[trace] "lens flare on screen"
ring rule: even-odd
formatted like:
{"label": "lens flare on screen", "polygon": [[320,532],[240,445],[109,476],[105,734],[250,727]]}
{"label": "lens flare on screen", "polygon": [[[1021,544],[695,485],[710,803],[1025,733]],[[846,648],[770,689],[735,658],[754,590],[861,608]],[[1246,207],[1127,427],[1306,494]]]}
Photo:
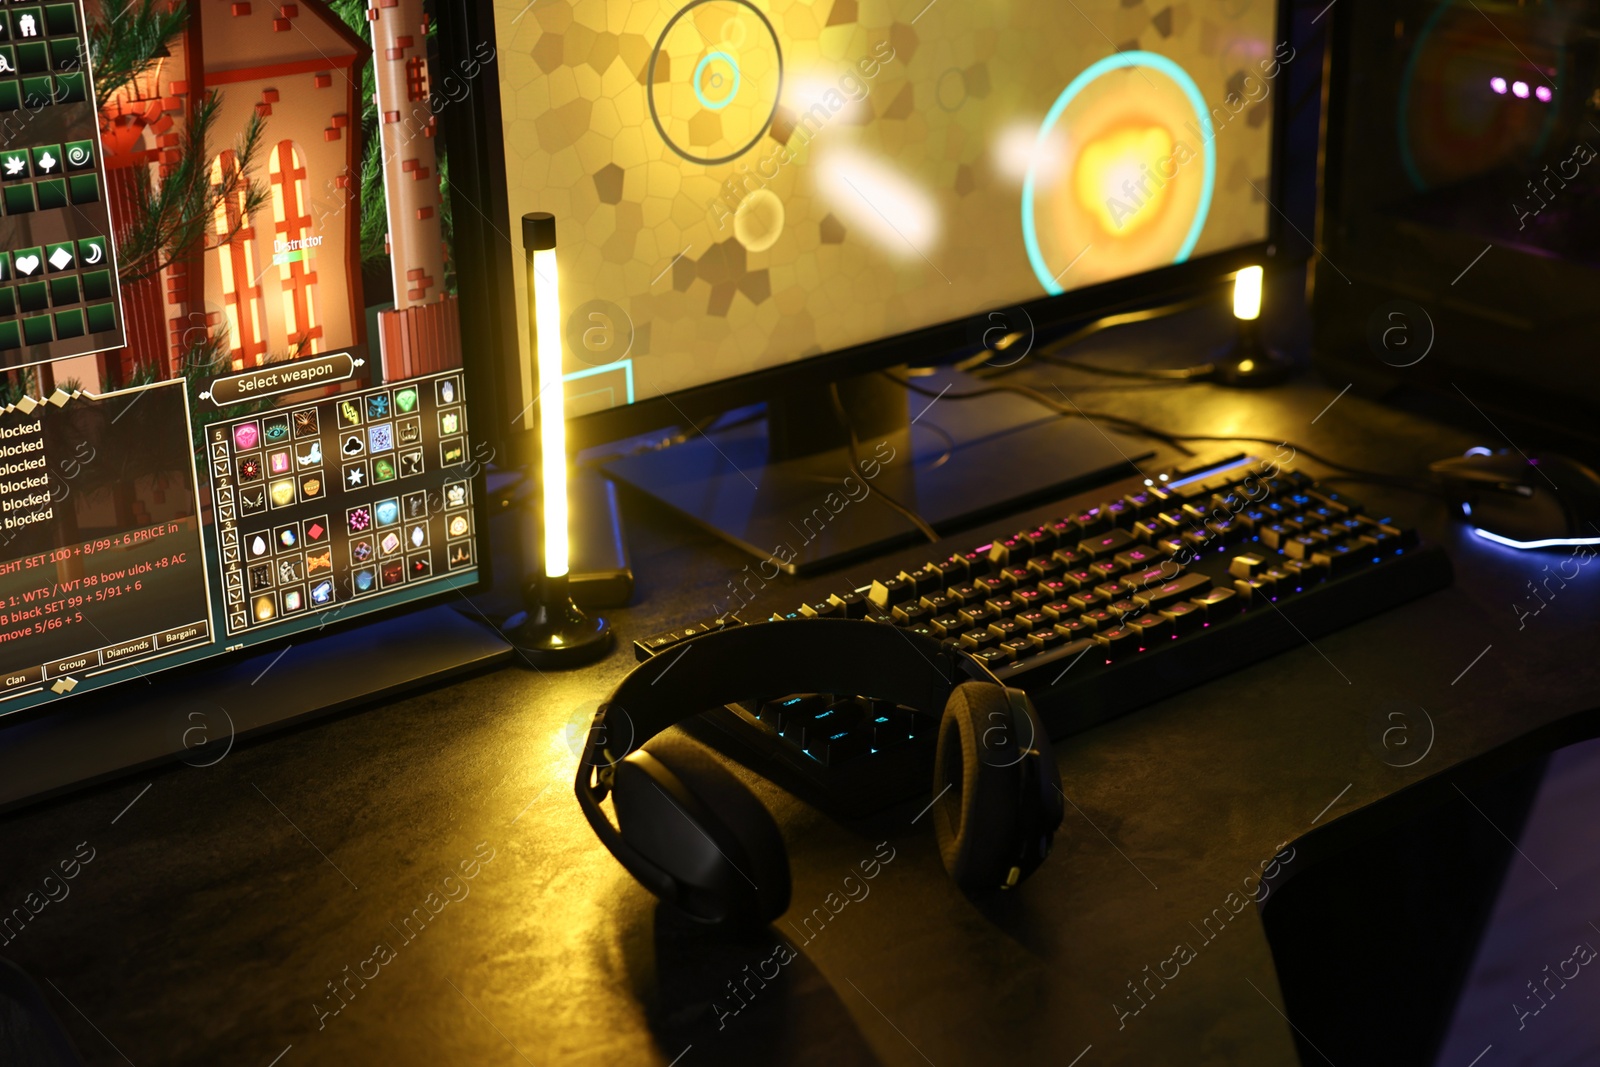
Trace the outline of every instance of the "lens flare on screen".
{"label": "lens flare on screen", "polygon": [[780,104],[800,124],[811,116],[812,135],[821,135],[823,129],[869,122],[873,114],[867,102],[867,85],[858,79],[842,79],[838,68],[825,66],[805,66],[785,73]]}
{"label": "lens flare on screen", "polygon": [[995,133],[990,146],[990,160],[995,172],[1013,186],[1020,187],[1026,179],[1031,167],[1038,183],[1048,186],[1054,184],[1061,171],[1065,146],[1053,138],[1040,144],[1039,135],[1041,116],[1035,116],[1003,126]]}
{"label": "lens flare on screen", "polygon": [[931,193],[884,159],[848,146],[830,144],[819,152],[815,165],[818,193],[846,223],[896,259],[913,260],[929,256],[938,245],[941,229],[938,209]]}

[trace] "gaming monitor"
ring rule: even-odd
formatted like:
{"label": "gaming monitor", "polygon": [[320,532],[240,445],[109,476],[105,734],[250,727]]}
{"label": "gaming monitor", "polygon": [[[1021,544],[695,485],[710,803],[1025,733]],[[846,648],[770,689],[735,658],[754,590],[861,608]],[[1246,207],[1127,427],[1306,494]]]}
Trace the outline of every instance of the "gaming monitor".
{"label": "gaming monitor", "polygon": [[[494,42],[494,66],[463,87],[481,116],[481,206],[502,236],[525,210],[549,210],[559,218],[569,406],[580,441],[623,427],[681,421],[683,411],[781,395],[787,381],[923,360],[972,344],[972,325],[994,311],[1017,309],[1036,326],[1165,287],[1200,270],[1212,278],[1259,257],[1272,232],[1276,81],[1293,58],[1272,2],[1165,5],[1096,0],[1063,6],[1046,0],[891,5],[880,0],[545,0],[532,4],[479,0],[460,9],[473,40]],[[508,321],[524,321],[526,296],[511,241],[501,240],[486,273],[509,281]]]}
{"label": "gaming monitor", "polygon": [[429,55],[436,29],[424,0],[303,0],[291,5],[192,4],[177,18],[160,5],[43,2],[0,12],[0,237],[0,577],[0,717],[133,679],[273,644],[478,586],[481,472],[468,437],[477,407],[461,340],[447,167]]}

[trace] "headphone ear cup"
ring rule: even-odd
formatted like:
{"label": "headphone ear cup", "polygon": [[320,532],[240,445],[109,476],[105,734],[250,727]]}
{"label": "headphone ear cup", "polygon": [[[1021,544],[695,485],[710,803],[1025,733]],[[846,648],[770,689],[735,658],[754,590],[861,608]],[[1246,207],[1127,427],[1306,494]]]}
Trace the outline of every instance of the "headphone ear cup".
{"label": "headphone ear cup", "polygon": [[678,906],[694,918],[713,924],[762,925],[777,919],[790,903],[790,873],[784,842],[770,814],[751,791],[701,745],[676,731],[656,736],[618,765],[613,794],[619,831],[626,842],[673,877],[681,888]]}
{"label": "headphone ear cup", "polygon": [[941,855],[949,875],[965,893],[976,894],[1004,887],[1019,850],[1019,812],[1022,751],[1014,744],[1011,703],[1004,688],[992,683],[969,681],[958,686],[949,697],[939,728],[934,772],[935,828]]}

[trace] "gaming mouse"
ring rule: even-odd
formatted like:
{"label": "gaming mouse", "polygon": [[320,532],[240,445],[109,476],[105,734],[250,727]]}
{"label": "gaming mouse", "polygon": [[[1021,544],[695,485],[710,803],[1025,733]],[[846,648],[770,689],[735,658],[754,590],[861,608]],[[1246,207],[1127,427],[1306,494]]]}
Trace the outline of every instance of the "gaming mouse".
{"label": "gaming mouse", "polygon": [[1465,455],[1435,462],[1429,468],[1439,478],[1454,505],[1481,537],[1517,548],[1534,548],[1583,543],[1600,544],[1600,478],[1591,468],[1569,457],[1548,453],[1532,456],[1511,450],[1492,451],[1482,447],[1470,449]]}

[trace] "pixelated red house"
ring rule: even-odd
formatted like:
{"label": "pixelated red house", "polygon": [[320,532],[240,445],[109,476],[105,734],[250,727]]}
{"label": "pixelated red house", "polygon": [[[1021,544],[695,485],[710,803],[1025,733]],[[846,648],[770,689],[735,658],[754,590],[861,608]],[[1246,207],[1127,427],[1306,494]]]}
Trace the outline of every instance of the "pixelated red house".
{"label": "pixelated red house", "polygon": [[269,203],[242,226],[242,196],[217,206],[204,245],[150,277],[123,286],[129,345],[100,360],[101,388],[121,384],[142,366],[166,377],[176,373],[199,331],[225,331],[229,362],[236,369],[348,347],[365,341],[366,319],[361,283],[359,177],[360,72],[371,51],[321,0],[274,3],[191,0],[189,27],[151,71],[100,104],[113,224],[121,234],[138,211],[137,187],[180,160],[180,135],[194,102],[213,90],[222,98],[211,143],[213,184],[219,184],[240,165],[230,146],[253,110],[265,119],[265,134],[251,176],[269,187]]}

